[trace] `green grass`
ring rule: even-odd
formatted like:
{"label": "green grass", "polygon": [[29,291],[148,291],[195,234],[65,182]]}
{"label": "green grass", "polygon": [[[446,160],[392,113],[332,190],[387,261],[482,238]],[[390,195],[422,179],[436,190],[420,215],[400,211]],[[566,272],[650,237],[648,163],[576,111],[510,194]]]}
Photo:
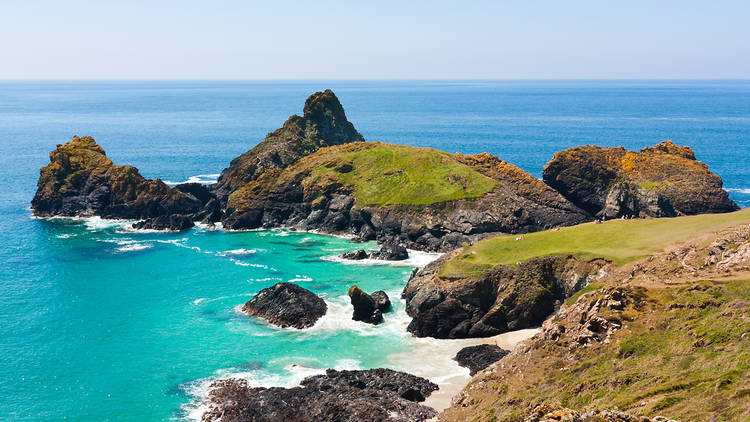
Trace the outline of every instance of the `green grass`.
{"label": "green grass", "polygon": [[[347,186],[353,187],[357,201],[363,205],[423,205],[458,199],[479,197],[489,192],[497,185],[496,181],[457,161],[452,154],[429,148],[419,148],[379,143],[366,143],[361,149],[350,146],[322,151],[316,161],[331,153],[336,154],[332,161],[325,162],[312,169],[311,176],[313,181],[328,180],[336,180]],[[351,165],[351,171],[341,170],[347,164]]]}
{"label": "green grass", "polygon": [[501,236],[484,240],[464,249],[457,257],[445,264],[441,270],[441,276],[455,278],[475,276],[494,266],[525,261],[533,257],[556,255],[572,255],[586,259],[603,258],[610,260],[616,265],[627,263],[662,251],[670,245],[721,230],[725,228],[744,223],[750,223],[750,208],[732,213],[638,220],[614,220],[599,224],[589,223],[524,235],[524,239],[516,240],[519,236]]}

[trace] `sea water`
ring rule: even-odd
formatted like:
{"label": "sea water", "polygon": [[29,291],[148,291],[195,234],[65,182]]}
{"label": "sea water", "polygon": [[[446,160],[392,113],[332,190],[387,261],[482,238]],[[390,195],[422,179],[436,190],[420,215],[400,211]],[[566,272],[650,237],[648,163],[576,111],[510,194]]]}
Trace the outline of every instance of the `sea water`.
{"label": "sea water", "polygon": [[[750,83],[746,81],[566,81],[218,82],[0,82],[0,296],[0,420],[184,420],[200,415],[196,406],[212,379],[241,375],[254,385],[290,386],[326,368],[366,368],[384,366],[409,370],[439,381],[463,370],[431,351],[440,350],[439,341],[415,340],[404,330],[409,321],[398,296],[413,267],[425,264],[435,256],[414,253],[410,261],[398,264],[341,262],[335,256],[360,247],[375,248],[375,244],[351,244],[348,239],[282,230],[234,232],[198,227],[182,233],[137,232],[129,229],[129,223],[97,219],[33,219],[29,207],[39,169],[48,162],[48,152],[75,135],[92,135],[116,163],[136,165],[146,177],[160,177],[172,183],[187,181],[212,182],[231,159],[250,148],[293,113],[300,113],[305,97],[316,90],[334,88],[349,117],[365,138],[467,153],[490,152],[537,176],[555,151],[580,144],[621,145],[634,150],[668,139],[687,145],[723,179],[731,197],[742,206],[750,206]],[[239,313],[238,308],[259,290],[280,281],[294,282],[323,296],[330,310],[311,330],[279,329]],[[367,291],[386,290],[395,307],[379,327],[352,321],[346,291],[353,283]]]}

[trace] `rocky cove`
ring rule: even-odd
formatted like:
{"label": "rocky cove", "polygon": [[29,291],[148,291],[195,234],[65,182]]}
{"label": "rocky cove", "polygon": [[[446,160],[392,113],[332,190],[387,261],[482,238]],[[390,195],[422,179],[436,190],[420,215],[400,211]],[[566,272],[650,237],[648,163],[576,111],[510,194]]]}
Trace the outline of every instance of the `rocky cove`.
{"label": "rocky cove", "polygon": [[[181,231],[200,221],[205,224],[221,223],[226,229],[289,228],[350,235],[359,241],[373,241],[425,251],[447,252],[441,259],[413,274],[403,292],[408,314],[413,318],[408,328],[415,336],[441,338],[484,338],[539,325],[577,291],[610,275],[611,259],[562,254],[541,256],[464,273],[446,273],[442,268],[481,240],[512,234],[523,244],[523,234],[557,229],[601,219],[661,217],[735,211],[738,207],[728,199],[720,179],[697,161],[689,148],[675,146],[670,140],[639,152],[578,148],[557,153],[539,180],[490,154],[466,155],[366,141],[352,126],[333,92],[328,91],[312,95],[305,104],[303,116],[294,116],[254,148],[231,162],[215,185],[186,184],[171,187],[158,180],[144,179],[134,167],[114,165],[91,137],[76,137],[50,154],[50,164],[42,169],[32,207],[36,216],[95,216],[141,220],[134,228]],[[353,394],[351,388],[327,384],[339,374],[331,373],[326,378],[307,379],[299,390],[248,390],[247,385],[221,384],[212,400],[240,406],[219,408],[213,414],[232,409],[238,420],[261,420],[249,413],[253,402],[297,401],[288,394],[312,397]],[[391,413],[392,393],[408,401],[399,387],[363,407],[381,406],[384,413],[372,414],[373,420],[398,420]],[[408,404],[399,418],[432,417],[433,412]],[[364,372],[361,390],[367,393],[370,373]],[[288,417],[320,418],[321,412]],[[298,328],[308,327],[315,322],[305,321]]]}

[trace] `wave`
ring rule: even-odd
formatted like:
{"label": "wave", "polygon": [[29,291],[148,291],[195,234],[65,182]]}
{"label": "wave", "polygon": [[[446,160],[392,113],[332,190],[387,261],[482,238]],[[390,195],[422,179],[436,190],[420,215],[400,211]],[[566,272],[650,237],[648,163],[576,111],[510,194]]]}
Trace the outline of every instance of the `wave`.
{"label": "wave", "polygon": [[327,256],[320,258],[325,261],[335,262],[347,265],[352,265],[373,266],[384,265],[410,267],[423,267],[442,256],[442,253],[435,253],[412,250],[408,250],[409,258],[401,261],[390,261],[374,259],[351,260],[342,258],[338,255],[332,256]]}
{"label": "wave", "polygon": [[750,188],[726,188],[724,189],[728,192],[732,192],[744,194],[750,194]]}
{"label": "wave", "polygon": [[289,283],[302,282],[310,282],[314,280],[311,277],[303,275],[295,275],[295,277],[291,279],[288,280]]}
{"label": "wave", "polygon": [[198,175],[190,176],[187,180],[178,182],[163,180],[164,183],[170,186],[174,186],[179,184],[188,183],[213,184],[217,183],[220,174],[200,174]]}
{"label": "wave", "polygon": [[132,243],[134,244],[129,244],[118,248],[115,250],[122,252],[137,251],[142,250],[149,249],[153,247],[153,245],[149,243]]}

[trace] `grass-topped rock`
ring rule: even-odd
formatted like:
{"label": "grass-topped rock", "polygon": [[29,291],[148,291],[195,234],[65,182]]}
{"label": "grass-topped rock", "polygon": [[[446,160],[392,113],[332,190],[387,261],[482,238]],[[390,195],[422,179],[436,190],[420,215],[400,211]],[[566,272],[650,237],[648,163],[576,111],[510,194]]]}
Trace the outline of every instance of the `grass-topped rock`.
{"label": "grass-topped rock", "polygon": [[145,179],[135,167],[114,165],[105,152],[92,138],[87,136],[81,137],[75,136],[70,142],[59,146],[50,153],[50,163],[41,169],[37,191],[32,201],[32,207],[36,216],[98,216],[109,218],[143,219],[174,214],[188,214],[200,211],[203,205],[196,197],[168,186],[159,179],[153,180]]}
{"label": "grass-topped rock", "polygon": [[545,167],[543,173],[544,181],[587,212],[602,218],[615,218],[623,216],[638,216],[665,217],[706,213],[728,212],[739,209],[722,188],[722,178],[708,170],[708,165],[696,160],[694,153],[689,147],[675,145],[670,139],[652,147],[644,148],[639,152],[629,151],[623,148],[604,148],[589,145],[572,148],[556,153],[553,158]]}
{"label": "grass-topped rock", "polygon": [[431,149],[372,142],[356,142],[321,149],[301,159],[286,169],[269,171],[230,195],[227,206],[232,211],[223,223],[228,228],[246,228],[290,226],[308,230],[313,229],[331,233],[354,233],[362,239],[401,244],[427,250],[450,250],[461,244],[499,233],[525,232],[579,223],[590,219],[587,215],[548,186],[514,166],[488,154],[470,156]]}

